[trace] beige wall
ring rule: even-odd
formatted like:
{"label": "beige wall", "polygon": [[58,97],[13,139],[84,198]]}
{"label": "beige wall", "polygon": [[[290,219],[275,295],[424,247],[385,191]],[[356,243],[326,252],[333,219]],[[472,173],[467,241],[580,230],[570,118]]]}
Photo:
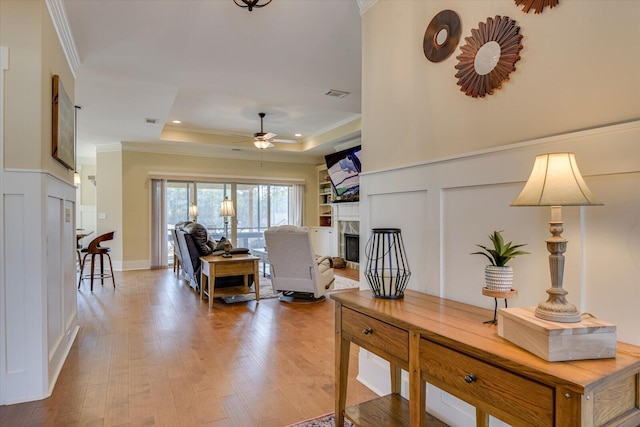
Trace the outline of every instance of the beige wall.
{"label": "beige wall", "polygon": [[[422,162],[431,159],[640,118],[640,81],[637,77],[640,66],[637,43],[640,38],[640,1],[592,1],[564,0],[555,8],[539,14],[525,14],[511,1],[424,1],[380,0],[363,15],[363,109],[362,113],[363,167],[368,171]],[[465,38],[478,23],[496,15],[509,16],[517,21],[523,35],[521,59],[502,88],[484,99],[475,99],[464,95],[457,84],[455,65]],[[452,9],[459,14],[462,25],[462,35],[459,46],[447,60],[436,64],[428,61],[421,50],[425,30],[432,17],[443,9]]]}
{"label": "beige wall", "polygon": [[[108,221],[98,219],[99,230],[107,223],[110,227],[121,230],[122,246],[122,256],[113,258],[122,262],[122,268],[141,268],[148,264],[150,257],[151,227],[149,172],[164,172],[170,174],[191,174],[233,176],[240,178],[255,177],[270,177],[303,179],[307,183],[305,193],[305,224],[317,225],[317,179],[315,166],[304,164],[265,162],[260,167],[260,162],[255,160],[239,160],[130,151],[99,153],[97,157],[97,213],[106,212]],[[117,164],[119,155],[121,159],[121,181],[118,181],[119,168]],[[119,209],[121,213],[121,223],[111,222],[120,216]]]}
{"label": "beige wall", "polygon": [[123,230],[124,206],[125,206],[123,198],[122,151],[97,152],[96,177],[96,189],[97,235],[116,230],[116,235],[114,241],[108,245],[112,249],[111,256],[117,263],[123,259],[123,244],[124,234]]}
{"label": "beige wall", "polygon": [[0,45],[10,47],[10,60],[9,69],[6,73],[5,148],[5,167],[23,169],[41,169],[49,172],[67,182],[73,182],[73,173],[51,156],[52,75],[58,74],[72,103],[75,95],[74,78],[69,67],[44,2],[40,1],[25,1],[4,0],[0,2]]}
{"label": "beige wall", "polygon": [[96,165],[92,164],[85,164],[81,166],[80,175],[81,179],[80,192],[81,195],[78,203],[82,205],[96,205],[96,188],[97,184],[94,185],[88,178],[90,176],[96,176]]}

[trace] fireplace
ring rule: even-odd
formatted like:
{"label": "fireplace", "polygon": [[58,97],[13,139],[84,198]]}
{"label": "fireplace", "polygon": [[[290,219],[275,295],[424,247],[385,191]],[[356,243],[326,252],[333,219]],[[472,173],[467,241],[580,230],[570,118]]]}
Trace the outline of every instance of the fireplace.
{"label": "fireplace", "polygon": [[334,209],[337,228],[337,236],[338,256],[344,259],[348,268],[359,269],[359,236],[360,232],[359,211],[359,203],[336,203]]}
{"label": "fireplace", "polygon": [[345,257],[344,255],[345,260],[350,262],[359,263],[359,234],[354,234],[344,233],[345,245]]}

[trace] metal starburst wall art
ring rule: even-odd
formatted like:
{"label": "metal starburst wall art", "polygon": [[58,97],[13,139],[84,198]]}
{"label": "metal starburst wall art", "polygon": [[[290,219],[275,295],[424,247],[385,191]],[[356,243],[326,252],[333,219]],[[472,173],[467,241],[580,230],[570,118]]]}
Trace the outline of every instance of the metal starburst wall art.
{"label": "metal starburst wall art", "polygon": [[507,17],[496,16],[495,18],[487,18],[487,23],[479,22],[479,29],[471,29],[471,36],[465,38],[466,44],[461,47],[461,54],[456,57],[459,61],[455,68],[459,70],[456,74],[462,93],[475,98],[493,94],[494,90],[501,88],[502,83],[509,80],[509,74],[515,70],[515,64],[520,58],[519,53],[522,48],[521,41],[520,27],[516,25],[515,21]]}
{"label": "metal starburst wall art", "polygon": [[553,8],[560,2],[557,0],[515,0],[515,3],[517,6],[524,5],[522,11],[527,14],[532,8],[535,14],[541,13],[545,7]]}

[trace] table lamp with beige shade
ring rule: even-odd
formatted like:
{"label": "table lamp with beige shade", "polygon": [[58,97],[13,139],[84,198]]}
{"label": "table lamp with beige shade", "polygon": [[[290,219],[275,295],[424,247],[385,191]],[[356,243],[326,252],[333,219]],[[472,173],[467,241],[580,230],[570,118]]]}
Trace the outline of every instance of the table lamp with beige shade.
{"label": "table lamp with beige shade", "polygon": [[235,211],[233,201],[226,196],[222,202],[221,201],[221,206],[219,214],[220,217],[224,217],[225,231],[225,236],[228,241],[228,229],[229,219],[235,216]]}
{"label": "table lamp with beige shade", "polygon": [[198,208],[196,204],[195,203],[191,203],[188,210],[188,214],[192,221],[196,221],[197,223],[198,212]]}
{"label": "table lamp with beige shade", "polygon": [[581,321],[581,316],[575,305],[569,303],[566,299],[567,291],[563,289],[564,255],[567,245],[567,240],[562,237],[563,225],[561,214],[562,206],[586,206],[603,205],[593,195],[587,186],[579,171],[574,154],[565,152],[537,155],[532,171],[522,191],[510,206],[551,206],[550,232],[552,236],[546,239],[549,256],[549,261],[551,277],[551,288],[547,289],[548,299],[540,303],[535,310],[535,316],[546,320],[565,323],[572,323]]}

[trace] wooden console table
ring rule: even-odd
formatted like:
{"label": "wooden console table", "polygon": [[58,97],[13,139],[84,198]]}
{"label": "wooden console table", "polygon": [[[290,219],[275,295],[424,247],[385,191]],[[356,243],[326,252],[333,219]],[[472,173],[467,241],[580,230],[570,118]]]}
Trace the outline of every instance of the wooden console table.
{"label": "wooden console table", "polygon": [[[336,426],[343,427],[343,414],[357,426],[424,426],[428,415],[425,407],[426,381],[476,407],[476,426],[488,427],[490,414],[514,426],[557,427],[588,426],[640,426],[640,347],[618,342],[616,358],[565,362],[548,362],[498,336],[496,326],[482,323],[491,311],[461,303],[407,290],[402,300],[375,299],[369,291],[334,293],[330,297],[335,300],[336,366],[335,389]],[[391,366],[392,395],[345,408],[350,346],[351,342],[389,361]],[[409,401],[400,396],[400,369],[409,371]],[[431,425],[445,425],[438,420],[430,420]]]}

